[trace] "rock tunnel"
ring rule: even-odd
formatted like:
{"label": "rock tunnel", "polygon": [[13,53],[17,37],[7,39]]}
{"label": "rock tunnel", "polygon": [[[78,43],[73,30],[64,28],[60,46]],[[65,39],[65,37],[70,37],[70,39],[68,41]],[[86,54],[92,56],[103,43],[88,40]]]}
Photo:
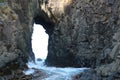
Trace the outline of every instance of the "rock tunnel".
{"label": "rock tunnel", "polygon": [[[3,67],[5,66],[9,67],[15,65],[17,68],[25,65],[30,57],[33,57],[33,55],[31,47],[31,37],[33,29],[33,23],[44,25],[43,26],[49,36],[48,52],[48,56],[45,63],[51,66],[60,66],[64,67],[68,66],[79,67],[90,67],[94,68],[98,67],[98,72],[104,72],[100,74],[104,75],[102,76],[107,76],[109,75],[108,71],[111,74],[117,71],[120,71],[117,67],[116,68],[115,67],[120,65],[119,46],[120,46],[120,12],[120,1],[118,0],[56,0],[1,0],[0,3],[0,65],[1,63],[0,68],[2,68],[0,72],[4,72]],[[111,69],[113,68],[115,68],[116,69],[112,70]]]}
{"label": "rock tunnel", "polygon": [[[35,15],[35,17],[33,18],[34,19],[34,23],[35,25],[42,25],[38,27],[43,27],[45,29],[45,33],[49,36],[53,33],[53,29],[54,29],[55,23],[52,21],[52,19],[49,18],[47,13],[44,12],[42,9],[40,12],[39,11],[37,15]],[[36,46],[35,46],[35,44],[34,44],[34,38],[32,39],[33,42],[32,42],[32,45],[34,45],[34,47],[31,48],[34,49],[34,51],[32,50],[34,54],[34,55],[36,54],[36,55],[39,55],[40,56],[40,55],[45,55],[45,54],[47,55],[48,53],[41,53],[41,52],[48,52],[48,51],[43,51],[43,49],[47,49],[48,48],[48,45],[46,45],[46,46],[42,47],[42,45],[44,45],[47,44],[48,42],[45,42],[45,41],[48,41],[49,40],[49,37],[47,38],[48,40],[45,40],[43,42],[45,42],[45,43],[38,42],[39,43],[39,47],[38,48],[36,47],[38,45],[36,44]],[[39,35],[39,41],[41,41],[41,39],[43,40],[43,39],[46,39],[46,36],[43,36],[44,35],[45,35],[43,31],[40,32],[43,32],[43,33],[40,33],[43,34],[43,35],[42,35],[43,37],[40,39],[41,35]],[[40,46],[40,44],[42,49],[39,49]],[[44,59],[42,57],[40,57],[41,59]],[[33,26],[33,27],[36,27],[36,26]],[[33,35],[34,35],[34,32],[33,32]],[[40,28],[38,28],[40,30]],[[40,34],[39,32],[38,34]],[[36,34],[37,34],[37,31]],[[37,39],[36,39],[37,42]],[[43,48],[46,47],[46,48]],[[34,28],[34,29],[36,29]],[[40,50],[42,50],[40,51]],[[39,58],[37,57],[37,58]],[[42,29],[42,28],[41,28]],[[37,36],[37,35],[36,35]],[[35,42],[36,43],[36,42]],[[36,48],[36,49],[35,49]],[[39,49],[39,50],[38,50]],[[36,50],[36,51],[35,51]],[[35,51],[35,52],[34,52]],[[39,52],[38,52],[39,51]],[[35,53],[36,52],[36,53]],[[38,54],[37,53],[38,53]]]}
{"label": "rock tunnel", "polygon": [[46,32],[48,35],[52,34],[55,24],[48,16],[48,14],[43,11],[42,11],[37,14],[36,15],[34,18],[34,23],[42,25],[46,31]]}
{"label": "rock tunnel", "polygon": [[[95,1],[95,6],[89,4],[94,3],[94,1],[88,0],[87,1],[79,0],[73,1],[75,0],[60,0],[56,2],[55,0],[48,0],[50,2],[45,2],[46,0],[25,0],[27,1],[19,0],[6,0],[8,1],[5,6],[7,5],[7,7],[0,9],[1,14],[0,16],[4,19],[0,19],[1,20],[0,27],[0,37],[1,43],[0,43],[2,47],[6,47],[7,48],[1,52],[6,52],[12,53],[9,55],[15,55],[15,59],[19,57],[19,53],[20,54],[20,61],[22,57],[22,61],[20,63],[25,61],[26,64],[28,58],[28,54],[32,56],[31,43],[31,37],[33,29],[33,23],[44,25],[43,26],[49,36],[48,55],[47,61],[46,59],[47,64],[61,66],[65,66],[90,67],[103,64],[109,63],[113,62],[112,61],[110,57],[110,61],[108,56],[101,57],[101,55],[108,51],[107,55],[110,53],[113,47],[113,36],[117,31],[119,28],[119,11],[117,11],[119,7],[116,7],[119,5],[119,1],[115,1],[116,5],[117,4],[114,10],[112,8],[111,2],[109,6],[109,0],[108,1],[108,2]],[[94,11],[94,7],[96,7],[97,3],[101,3],[101,7],[97,7]],[[101,61],[105,59],[107,58],[106,62],[104,63]],[[7,61],[11,63],[11,58]],[[104,10],[107,10],[105,11],[101,10],[106,6]],[[111,15],[103,15],[106,14],[108,13]],[[17,55],[16,56],[16,52],[19,52]],[[114,41],[118,42],[118,40],[114,40]],[[1,63],[3,63],[2,60]],[[10,45],[12,46],[7,46]]]}

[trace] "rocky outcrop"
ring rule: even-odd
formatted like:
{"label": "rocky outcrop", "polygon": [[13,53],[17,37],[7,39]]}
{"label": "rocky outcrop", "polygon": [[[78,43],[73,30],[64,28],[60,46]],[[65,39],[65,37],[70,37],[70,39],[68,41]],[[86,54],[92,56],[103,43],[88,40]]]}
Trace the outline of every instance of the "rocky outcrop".
{"label": "rocky outcrop", "polygon": [[0,33],[1,34],[0,39],[0,65],[1,63],[0,68],[1,68],[5,66],[6,66],[6,64],[12,61],[15,61],[19,63],[19,61],[21,65],[23,64],[24,66],[24,62],[27,62],[27,56],[28,58],[27,54],[23,53],[28,51],[26,51],[26,46],[25,39],[23,37],[22,26],[21,26],[18,18],[18,14],[17,16],[16,14],[10,7],[6,6],[1,6],[0,9],[0,25],[1,23],[0,28],[1,28]]}
{"label": "rocky outcrop", "polygon": [[[110,56],[110,54],[114,46],[119,42],[118,39],[114,39],[114,35],[118,36],[120,36],[116,34],[119,30],[120,23],[119,18],[119,14],[120,14],[119,10],[119,6],[120,2],[116,0],[99,0],[95,1],[87,0],[79,0],[81,1],[76,0],[72,1],[69,0],[69,4],[64,7],[64,11],[63,12],[62,11],[60,16],[61,16],[58,20],[58,22],[55,27],[52,35],[50,35],[49,46],[49,51],[48,56],[46,62],[47,62],[53,65],[65,65],[65,63],[70,65],[82,67],[84,66],[89,67],[93,67],[108,63],[110,63],[115,60]],[[62,7],[58,7],[56,8],[60,8]],[[55,3],[54,0],[53,3]]]}
{"label": "rocky outcrop", "polygon": [[[120,1],[116,0],[69,0],[69,4],[64,6],[64,10],[62,11],[60,5],[56,6],[55,4],[61,4],[62,0],[57,2],[53,0],[49,0],[53,2],[49,2],[53,4],[53,12],[54,14],[56,10],[57,11],[62,14],[60,14],[56,15],[60,17],[57,17],[57,23],[54,28],[53,33],[53,34],[49,36],[49,38],[48,55],[46,60],[46,64],[52,66],[59,66],[66,67],[64,66],[84,67],[90,67],[95,68],[96,73],[94,74],[98,74],[103,80],[108,78],[115,79],[120,79],[118,76],[117,78],[113,77],[109,77],[114,74],[119,76],[119,65],[120,67],[119,61],[120,63],[119,54],[119,39],[120,19]],[[80,79],[78,80],[82,80],[84,79]],[[57,10],[54,9],[58,8],[57,9]]]}
{"label": "rocky outcrop", "polygon": [[[50,26],[54,26],[54,22],[52,18],[51,20],[50,17],[41,7],[44,3],[44,2],[42,3],[37,0],[0,0],[0,78],[4,75],[10,75],[10,73],[13,76],[11,77],[15,77],[15,75],[13,75],[12,74],[12,72],[16,72],[16,74],[18,69],[22,70],[27,68],[26,64],[28,61],[29,60],[34,60],[34,53],[32,52],[31,41],[31,37],[33,30],[33,24],[34,22],[38,24],[42,24],[46,30],[47,33],[50,34],[52,33],[53,27]],[[12,79],[13,80],[13,78]]]}
{"label": "rocky outcrop", "polygon": [[[120,61],[120,55],[119,51],[120,41],[119,37],[120,23],[120,1],[118,0],[57,0],[59,1],[53,0],[6,0],[8,1],[1,0],[0,3],[0,65],[1,63],[0,68],[2,68],[6,66],[8,67],[11,65],[16,65],[17,67],[22,69],[25,64],[28,60],[29,59],[34,59],[34,55],[31,48],[31,37],[33,29],[32,28],[33,22],[37,23],[38,24],[42,24],[49,36],[48,55],[46,60],[46,64],[50,66],[60,66],[64,67],[68,66],[81,67],[89,67],[94,68],[95,72],[96,71],[95,75],[97,74],[103,77],[107,78],[111,75],[115,73],[117,75],[119,75],[119,71]],[[92,73],[91,71],[89,72],[88,70],[88,73]]]}
{"label": "rocky outcrop", "polygon": [[31,44],[32,26],[32,16],[33,14],[31,8],[32,10],[32,6],[33,2],[29,1],[15,0],[9,0],[7,1],[1,0],[0,5],[0,76],[11,74],[14,71],[12,70],[17,70],[19,67],[19,69],[23,69],[27,68],[26,66],[26,62],[30,59],[32,60],[34,57],[34,55],[32,51]]}

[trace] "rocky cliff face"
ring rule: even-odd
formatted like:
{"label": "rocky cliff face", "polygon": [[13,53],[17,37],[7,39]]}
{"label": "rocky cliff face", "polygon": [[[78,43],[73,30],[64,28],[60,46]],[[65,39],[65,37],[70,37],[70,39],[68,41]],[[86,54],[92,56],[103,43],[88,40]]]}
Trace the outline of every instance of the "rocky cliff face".
{"label": "rocky cliff face", "polygon": [[[99,78],[100,75],[106,79],[107,78],[111,75],[117,79],[119,76],[119,72],[120,60],[119,46],[120,46],[119,40],[120,26],[120,1],[118,0],[57,0],[59,1],[53,0],[10,0],[4,1],[1,0],[0,3],[0,65],[1,63],[0,68],[11,65],[21,66],[22,66],[26,63],[28,59],[34,59],[33,55],[34,55],[31,48],[31,42],[32,26],[33,22],[37,23],[38,24],[42,24],[49,36],[48,55],[46,60],[46,64],[52,66],[59,66],[66,67],[64,66],[85,67],[90,67],[94,68],[95,71]],[[84,74],[80,76],[86,76],[86,74]]]}
{"label": "rocky cliff face", "polygon": [[[96,74],[101,74],[102,78],[104,75],[104,79],[112,79],[114,78],[119,79],[119,77],[114,75],[119,75],[119,70],[120,62],[119,57],[120,59],[119,48],[119,39],[120,19],[120,1],[116,0],[73,0],[69,1],[68,5],[61,4],[64,6],[64,10],[59,6],[62,2],[62,0],[57,2],[53,0],[51,0],[53,4],[53,11],[55,14],[55,8],[60,13],[58,18],[58,22],[54,28],[53,33],[50,37],[49,41],[48,56],[46,62],[48,65],[57,66],[63,66],[86,67],[90,67],[95,68]],[[56,8],[55,4],[59,4]],[[110,77],[112,74],[112,78]]]}
{"label": "rocky cliff face", "polygon": [[[68,0],[69,4],[64,6],[64,4],[63,3],[64,9],[61,10],[61,6],[55,5],[54,4],[53,10],[54,14],[56,11],[60,13],[58,18],[58,22],[55,27],[52,35],[50,35],[49,46],[49,52],[47,60],[49,62],[52,64],[59,65],[70,65],[82,67],[84,66],[89,67],[94,67],[103,64],[110,63],[113,61],[110,56],[109,54],[110,54],[114,46],[119,42],[117,38],[118,38],[119,26],[120,25],[119,16],[120,12],[119,11],[119,6],[120,2],[119,1],[111,0],[99,0],[95,1],[87,0],[79,0],[81,1],[76,0],[72,1]],[[60,4],[63,2],[61,1],[55,2],[51,0],[52,2],[50,3],[58,4],[56,3]],[[54,9],[58,8],[55,11]],[[116,37],[116,38],[114,37],[115,35]]]}
{"label": "rocky cliff face", "polygon": [[[32,9],[33,1],[13,0],[4,1],[1,0],[0,5],[0,76],[2,76],[5,74],[9,74],[14,70],[19,68],[22,69],[24,68],[28,59],[32,59],[34,55],[32,52],[31,46],[31,42],[32,26],[32,21],[33,11]],[[0,78],[1,80],[1,77]]]}
{"label": "rocky cliff face", "polygon": [[[38,24],[42,24],[46,30],[47,33],[50,34],[52,33],[52,29],[54,28],[50,27],[53,26],[53,19],[50,19],[50,15],[48,16],[47,10],[46,13],[44,9],[42,9],[42,6],[45,7],[44,4],[46,2],[41,2],[37,0],[4,0],[0,0],[0,79],[3,79],[3,76],[5,80],[7,80],[12,77],[13,77],[14,79],[15,75],[12,75],[12,76],[8,78],[5,76],[3,75],[15,74],[20,73],[16,71],[20,71],[17,69],[22,69],[27,68],[26,65],[26,64],[28,61],[29,60],[34,60],[34,55],[32,51],[31,42],[31,37],[33,30],[33,24],[34,22]],[[48,27],[49,25],[49,28],[46,27]],[[18,76],[17,74],[16,76]]]}

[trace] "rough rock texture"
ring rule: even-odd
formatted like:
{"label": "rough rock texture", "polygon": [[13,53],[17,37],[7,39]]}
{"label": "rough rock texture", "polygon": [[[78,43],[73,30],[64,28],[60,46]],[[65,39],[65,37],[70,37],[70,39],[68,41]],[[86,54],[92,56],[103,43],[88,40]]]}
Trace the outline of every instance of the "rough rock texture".
{"label": "rough rock texture", "polygon": [[[22,28],[19,21],[18,17],[14,11],[10,9],[11,8],[7,6],[3,6],[1,7],[0,5],[0,65],[1,63],[0,68],[4,66],[5,66],[5,64],[18,58],[23,58],[23,61],[26,61],[25,57],[26,55],[26,59],[27,58],[26,53],[24,55],[23,53],[22,49],[23,50],[20,46],[22,45],[23,46],[24,46],[23,48],[25,48],[25,44],[26,46],[25,41],[26,40],[24,40],[22,32]],[[18,44],[22,44],[20,45]]]}
{"label": "rough rock texture", "polygon": [[[94,74],[97,74],[104,79],[110,79],[109,76],[113,75],[120,75],[118,71],[119,71],[120,61],[119,44],[120,38],[119,40],[120,34],[119,36],[120,30],[120,1],[118,0],[66,0],[64,1],[69,1],[68,5],[64,5],[64,11],[62,11],[60,5],[63,0],[59,1],[49,0],[52,1],[48,4],[53,3],[52,7],[53,13],[57,14],[56,11],[62,14],[54,16],[57,17],[57,23],[54,28],[53,32],[49,37],[48,55],[45,63],[51,66],[59,66],[66,67],[64,66],[84,67],[90,67],[95,68],[96,73]],[[116,80],[120,79],[119,77],[117,77],[111,76],[111,80],[117,79]],[[85,79],[79,79],[82,80],[87,80]],[[100,79],[98,78],[98,80],[102,80]]]}
{"label": "rough rock texture", "polygon": [[[48,55],[46,60],[46,64],[50,66],[60,66],[64,67],[68,66],[81,67],[90,67],[94,68],[95,72],[96,73],[91,76],[97,75],[96,74],[104,79],[111,79],[115,80],[120,79],[119,77],[120,73],[120,67],[119,69],[120,63],[120,28],[120,1],[118,0],[56,0],[4,0],[0,0],[0,65],[1,70],[3,66],[7,66],[9,68],[10,65],[15,65],[20,68],[22,68],[24,64],[29,60],[27,59],[34,59],[34,56],[31,47],[32,24],[34,22],[38,24],[42,24],[49,36]],[[85,76],[94,72],[88,71],[88,73],[83,75],[84,76]],[[80,80],[85,80],[83,78],[79,79]],[[113,76],[111,77],[109,78],[109,76]]]}
{"label": "rough rock texture", "polygon": [[[37,0],[0,0],[0,77],[2,80],[3,75],[11,75],[11,80],[16,80],[16,78],[13,78],[17,75],[13,75],[18,73],[17,72],[18,68],[20,70],[26,69],[27,68],[26,64],[28,61],[29,60],[34,60],[34,55],[32,51],[31,42],[31,38],[33,30],[33,24],[34,22],[40,24],[42,24],[46,30],[47,33],[52,34],[52,29],[54,28],[50,27],[54,25],[52,19],[50,21],[50,15],[48,16],[47,12],[41,9],[41,6],[46,2],[40,2]],[[12,74],[14,72],[16,72],[17,73]],[[46,27],[51,26],[48,28]],[[7,80],[7,78],[4,79]]]}
{"label": "rough rock texture", "polygon": [[[55,27],[52,35],[50,35],[49,46],[49,51],[48,58],[47,58],[50,63],[55,64],[65,64],[65,61],[72,64],[72,63],[81,66],[86,66],[90,67],[91,65],[95,66],[101,64],[110,63],[113,61],[109,54],[112,50],[114,46],[118,43],[118,39],[116,39],[115,40],[114,35],[119,36],[118,34],[120,22],[119,20],[120,12],[120,8],[119,6],[120,2],[117,0],[95,0],[97,1],[91,0],[73,0],[75,1],[71,1],[71,2],[69,5],[65,6],[64,13],[61,14],[61,16],[60,20],[56,26]],[[106,62],[102,62],[103,59],[107,59]],[[69,58],[71,59],[67,59],[67,57]]]}
{"label": "rough rock texture", "polygon": [[[115,45],[116,44],[118,43],[118,39],[114,39],[113,35],[120,36],[116,33],[119,31],[120,23],[119,17],[120,15],[120,6],[119,8],[120,2],[117,0],[95,0],[97,1],[91,0],[75,0],[68,3],[71,3],[64,7],[64,13],[61,14],[61,16],[60,20],[56,26],[55,27],[52,35],[50,35],[49,46],[49,51],[47,61],[52,64],[57,65],[67,65],[83,67],[83,66],[90,67],[94,67],[103,64],[110,63],[113,61],[109,54],[111,54],[110,53]],[[62,7],[57,7],[60,8]],[[105,58],[105,62],[104,60]]]}
{"label": "rough rock texture", "polygon": [[[14,70],[27,68],[26,66],[26,62],[30,59],[32,60],[34,58],[34,54],[32,53],[31,44],[32,26],[32,18],[33,14],[31,8],[32,10],[32,6],[33,2],[28,0],[29,1],[17,0],[10,0],[4,1],[1,0],[0,5],[0,76],[5,75],[7,74],[5,73],[10,73]],[[2,71],[3,69],[4,71],[4,72]]]}

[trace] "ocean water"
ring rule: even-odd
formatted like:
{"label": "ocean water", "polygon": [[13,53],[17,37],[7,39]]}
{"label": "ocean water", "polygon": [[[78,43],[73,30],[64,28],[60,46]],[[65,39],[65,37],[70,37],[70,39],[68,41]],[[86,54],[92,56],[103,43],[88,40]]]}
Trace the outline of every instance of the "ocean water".
{"label": "ocean water", "polygon": [[[84,71],[85,69],[89,69],[87,68],[76,68],[68,67],[64,68],[56,67],[48,67],[45,65],[44,64],[45,58],[46,60],[47,52],[48,40],[48,36],[45,32],[44,28],[40,25],[34,24],[34,28],[32,36],[32,47],[36,58],[35,63],[33,62],[28,62],[27,65],[29,69],[25,71],[22,71],[27,75],[33,74],[35,73],[35,69],[37,70],[41,70],[45,72],[45,74],[49,75],[43,79],[41,80],[71,80],[71,77],[79,73]],[[41,58],[42,60],[40,61],[36,59]]]}
{"label": "ocean water", "polygon": [[24,71],[23,72],[27,75],[34,74],[35,70],[34,72],[34,69],[45,71],[44,72],[49,76],[44,78],[44,79],[41,80],[71,80],[72,76],[76,76],[75,75],[80,73],[81,72],[82,72],[87,69],[89,68],[78,68],[68,67],[64,68],[56,67],[46,67],[48,66],[44,65],[44,61],[46,60],[39,61],[38,62],[36,58],[36,63],[32,62],[28,62],[27,64],[29,68],[28,70]]}

